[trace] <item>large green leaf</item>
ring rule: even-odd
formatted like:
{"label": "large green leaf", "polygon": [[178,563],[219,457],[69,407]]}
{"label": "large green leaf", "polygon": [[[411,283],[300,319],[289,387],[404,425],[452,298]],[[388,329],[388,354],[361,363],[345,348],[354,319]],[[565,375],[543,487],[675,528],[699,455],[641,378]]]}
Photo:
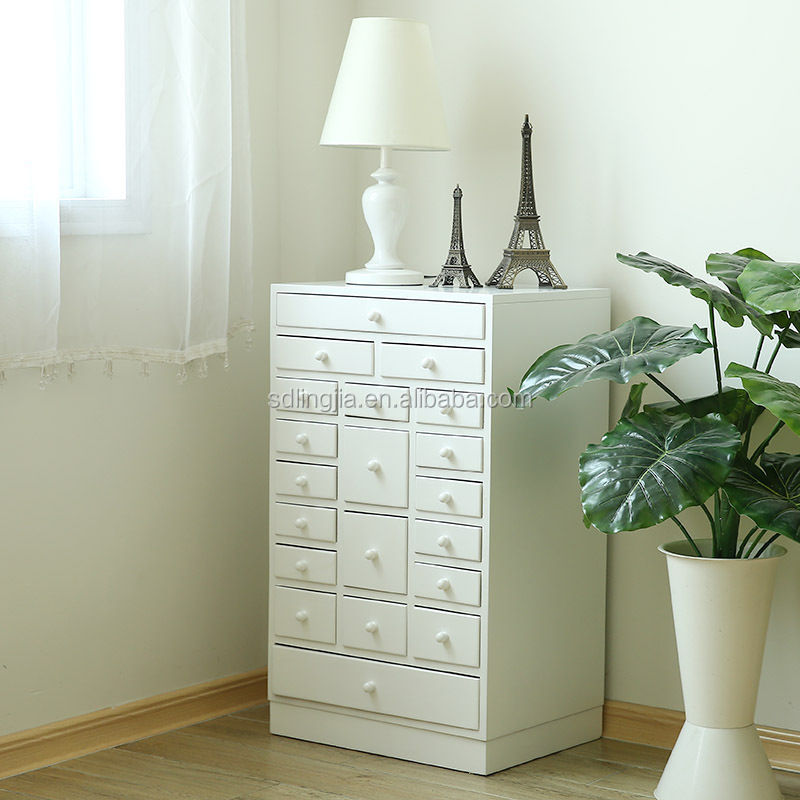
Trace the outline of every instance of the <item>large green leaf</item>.
{"label": "large green leaf", "polygon": [[739,430],[715,413],[699,419],[649,410],[628,419],[622,419],[613,430],[606,434],[599,445],[590,445],[581,456],[579,472],[584,513],[594,526],[607,534],[650,527],[681,512],[685,508],[702,504],[725,482],[741,443]]}
{"label": "large green leaf", "polygon": [[737,462],[723,487],[731,503],[739,513],[748,517],[760,527],[786,536],[795,540],[800,540],[800,456],[783,453],[765,454],[761,457],[761,469],[745,459]]}
{"label": "large green leaf", "polygon": [[724,418],[733,424],[743,433],[750,420],[750,414],[755,413],[757,417],[764,409],[754,405],[745,391],[741,389],[731,388],[724,388],[720,396],[716,393],[686,401],[681,405],[671,400],[645,405],[643,410],[654,409],[671,413],[686,413],[695,418],[703,417],[711,413],[719,413]]}
{"label": "large green leaf", "polygon": [[684,357],[702,352],[711,346],[704,331],[696,325],[692,328],[664,326],[647,317],[635,317],[609,332],[586,336],[576,344],[561,345],[548,351],[538,358],[521,379],[519,394],[552,399],[564,392],[592,380],[608,380],[624,384],[635,375],[651,372],[661,372]]}
{"label": "large green leaf", "polygon": [[744,388],[753,403],[765,407],[776,417],[784,422],[792,430],[800,436],[800,388],[794,384],[784,382],[766,373],[732,362],[725,371],[726,377],[739,377]]}
{"label": "large green leaf", "polygon": [[682,268],[644,252],[640,252],[637,256],[617,254],[618,260],[627,265],[649,272],[654,272],[671,285],[688,288],[692,295],[712,304],[723,320],[734,327],[741,327],[747,316],[758,331],[765,335],[771,335],[773,324],[760,313],[739,297],[720,287],[698,278]]}
{"label": "large green leaf", "polygon": [[738,279],[742,294],[748,303],[763,312],[768,313],[783,311],[791,312],[800,310],[800,264],[794,263],[753,260],[744,269]]}
{"label": "large green leaf", "polygon": [[752,260],[757,259],[771,261],[770,257],[758,250],[751,248],[746,248],[732,253],[711,253],[706,260],[706,271],[720,280],[731,293],[742,299],[743,295],[737,279],[744,269]]}

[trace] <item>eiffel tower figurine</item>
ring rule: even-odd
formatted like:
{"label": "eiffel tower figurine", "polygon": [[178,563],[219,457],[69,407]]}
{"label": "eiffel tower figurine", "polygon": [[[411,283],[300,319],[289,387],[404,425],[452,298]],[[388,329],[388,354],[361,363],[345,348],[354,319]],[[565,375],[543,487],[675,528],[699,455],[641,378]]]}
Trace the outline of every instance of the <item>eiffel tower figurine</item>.
{"label": "eiffel tower figurine", "polygon": [[[522,131],[522,165],[519,204],[514,227],[508,247],[504,249],[503,259],[486,284],[501,289],[511,289],[517,275],[525,269],[531,269],[536,273],[540,286],[549,286],[555,289],[566,289],[567,287],[550,261],[550,251],[545,248],[535,204],[531,150],[531,140],[532,128],[526,113]],[[529,236],[529,247],[524,247],[526,232]]]}
{"label": "eiffel tower figurine", "polygon": [[460,288],[479,288],[481,285],[467,261],[464,248],[461,219],[461,200],[463,193],[458,184],[453,193],[454,203],[451,242],[449,253],[445,263],[433,282],[431,286],[452,286],[455,280]]}

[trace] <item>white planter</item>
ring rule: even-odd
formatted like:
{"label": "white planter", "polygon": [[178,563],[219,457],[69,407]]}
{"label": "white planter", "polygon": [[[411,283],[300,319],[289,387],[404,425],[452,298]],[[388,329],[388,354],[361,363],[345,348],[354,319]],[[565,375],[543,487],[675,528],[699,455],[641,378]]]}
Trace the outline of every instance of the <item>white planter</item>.
{"label": "white planter", "polygon": [[[696,558],[688,542],[681,540],[658,548],[666,555],[686,716],[686,721],[656,790],[657,800],[780,800],[782,796],[753,723],[767,629],[777,566],[786,549],[774,543],[759,560]],[[702,553],[710,552],[710,542],[697,541]]]}

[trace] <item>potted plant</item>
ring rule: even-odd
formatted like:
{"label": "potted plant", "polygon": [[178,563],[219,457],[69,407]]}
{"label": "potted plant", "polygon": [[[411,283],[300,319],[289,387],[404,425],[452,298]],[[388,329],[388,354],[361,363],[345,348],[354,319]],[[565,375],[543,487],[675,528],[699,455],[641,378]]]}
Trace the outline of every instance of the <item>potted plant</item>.
{"label": "potted plant", "polygon": [[[639,315],[606,333],[594,334],[543,353],[523,376],[516,398],[519,405],[539,396],[550,400],[593,379],[626,384],[643,375],[669,395],[668,402],[642,405],[646,381],[633,382],[619,421],[597,444],[590,444],[580,457],[579,478],[585,522],[606,533],[639,530],[671,519],[684,538],[660,547],[667,560],[687,719],[655,793],[659,800],[768,800],[782,797],[753,723],[776,565],[786,549],[774,542],[781,535],[800,541],[800,454],[767,451],[777,433],[784,427],[800,436],[800,388],[769,374],[781,350],[800,347],[800,264],[775,262],[759,250],[747,249],[709,255],[705,269],[723,285],[713,284],[644,251],[635,256],[617,255],[622,263],[660,276],[671,285],[683,287],[708,305],[708,328],[666,326]],[[713,393],[697,398],[681,397],[658,376],[684,357],[713,350]],[[729,363],[723,374],[717,330],[719,320],[738,328],[747,320],[761,334],[751,366]],[[678,518],[689,507],[698,507],[705,534]],[[725,387],[722,376],[741,380],[742,388]]]}

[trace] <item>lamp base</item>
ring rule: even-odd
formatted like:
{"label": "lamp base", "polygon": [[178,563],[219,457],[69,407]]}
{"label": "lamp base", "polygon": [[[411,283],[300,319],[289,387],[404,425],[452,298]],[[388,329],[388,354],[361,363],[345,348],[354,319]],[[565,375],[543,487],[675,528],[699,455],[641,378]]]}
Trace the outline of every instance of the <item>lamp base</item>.
{"label": "lamp base", "polygon": [[422,285],[424,280],[423,274],[414,270],[403,268],[390,268],[383,269],[369,268],[347,271],[345,278],[346,284],[386,286],[399,286]]}

